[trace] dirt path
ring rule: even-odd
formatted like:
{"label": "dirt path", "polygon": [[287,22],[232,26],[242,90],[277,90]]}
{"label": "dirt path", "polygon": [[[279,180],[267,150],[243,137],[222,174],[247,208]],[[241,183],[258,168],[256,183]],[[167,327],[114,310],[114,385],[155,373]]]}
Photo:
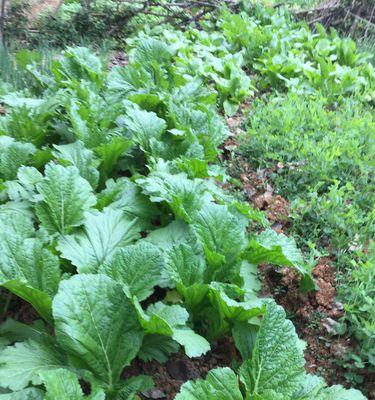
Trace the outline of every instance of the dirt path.
{"label": "dirt path", "polygon": [[60,7],[63,2],[63,0],[34,0],[31,2],[30,13],[30,20],[34,20],[44,11],[51,10],[55,10]]}

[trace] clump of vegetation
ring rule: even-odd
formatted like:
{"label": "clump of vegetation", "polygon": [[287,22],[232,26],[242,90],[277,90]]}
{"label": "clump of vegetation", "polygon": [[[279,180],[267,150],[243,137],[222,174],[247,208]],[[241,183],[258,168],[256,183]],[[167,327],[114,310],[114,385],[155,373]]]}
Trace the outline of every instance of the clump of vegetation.
{"label": "clump of vegetation", "polygon": [[[367,264],[366,272],[373,273],[374,267],[365,261],[369,245],[374,236],[374,199],[375,185],[373,173],[373,145],[375,134],[375,123],[372,110],[366,106],[351,98],[333,105],[324,97],[302,97],[292,93],[284,95],[276,95],[265,100],[259,100],[252,106],[247,123],[247,132],[242,139],[240,146],[241,153],[251,164],[254,168],[268,168],[274,171],[269,177],[277,192],[291,201],[290,232],[306,251],[316,244],[322,253],[328,252],[336,258],[336,264],[341,275],[340,282],[340,297],[349,304],[354,300],[349,293],[353,290],[369,294],[365,275],[359,265]],[[374,327],[365,326],[351,315],[352,306],[348,306],[347,315],[352,325],[351,329],[367,349],[374,344]],[[358,309],[363,311],[362,318],[366,318],[367,302],[364,297],[358,296],[357,301],[362,302]],[[373,364],[373,356],[369,357],[368,350],[362,353],[366,365]]]}
{"label": "clump of vegetation", "polygon": [[[221,8],[210,21],[202,18],[215,2],[207,2],[201,10],[178,4],[114,1],[79,3],[72,1],[59,8],[56,20],[41,21],[54,45],[106,36],[123,40],[133,20],[129,8],[162,7],[144,14],[163,23],[171,15],[187,22],[183,32],[164,25],[146,28],[127,42],[128,64],[107,69],[107,61],[87,47],[68,47],[59,55],[47,58],[38,52],[22,51],[3,62],[0,103],[0,285],[32,306],[42,320],[31,326],[8,320],[0,326],[0,391],[5,398],[136,399],[136,394],[153,386],[151,378],[142,375],[123,380],[123,369],[135,359],[164,362],[180,350],[190,357],[204,356],[216,341],[231,335],[242,361],[229,368],[211,370],[206,379],[185,383],[176,398],[183,400],[203,398],[244,399],[365,399],[358,390],[326,385],[323,379],[305,373],[302,343],[284,312],[273,300],[259,297],[258,264],[292,267],[306,292],[315,288],[310,267],[297,243],[305,250],[314,241],[322,251],[328,248],[343,266],[341,277],[349,330],[361,342],[361,362],[373,364],[373,307],[367,296],[372,290],[367,281],[374,274],[368,244],[374,232],[371,219],[373,197],[372,152],[374,121],[370,108],[374,99],[375,74],[365,55],[358,53],[354,43],[318,26],[314,33],[303,23],[294,22],[287,11],[247,5],[238,15]],[[270,97],[253,102],[241,150],[255,168],[278,167],[271,179],[277,190],[292,201],[293,237],[272,231],[263,214],[224,191],[226,175],[217,163],[221,145],[231,135],[223,117],[235,114],[244,101],[251,101],[260,90]],[[9,296],[2,312],[7,313]],[[158,14],[166,8],[169,14]]]}

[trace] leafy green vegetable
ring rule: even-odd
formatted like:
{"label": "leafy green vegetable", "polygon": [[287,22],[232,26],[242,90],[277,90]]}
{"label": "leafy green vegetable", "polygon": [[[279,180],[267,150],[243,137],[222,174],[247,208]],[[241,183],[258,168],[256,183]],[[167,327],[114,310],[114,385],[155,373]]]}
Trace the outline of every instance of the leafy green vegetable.
{"label": "leafy green vegetable", "polygon": [[45,178],[41,182],[37,184],[37,190],[41,197],[41,201],[36,206],[36,213],[42,224],[51,234],[56,233],[66,234],[70,232],[73,227],[80,226],[84,221],[84,212],[95,205],[96,201],[90,185],[86,180],[79,176],[79,170],[75,167],[70,166],[66,167],[54,164],[47,164],[45,171]]}
{"label": "leafy green vegetable", "polygon": [[198,380],[194,382],[188,382],[183,385],[179,394],[174,398],[177,400],[198,400],[202,399],[213,400],[244,400],[238,385],[238,379],[234,372],[229,368],[218,368],[210,371],[208,374],[206,380]]}
{"label": "leafy green vegetable", "polygon": [[30,143],[24,143],[15,141],[13,138],[6,136],[0,136],[0,178],[7,180],[11,180],[16,178],[18,169],[21,166],[29,163],[33,154],[34,154],[36,150],[34,146]]}
{"label": "leafy green vegetable", "polygon": [[[310,400],[317,399],[326,400],[335,398],[344,400],[348,399],[365,400],[364,396],[358,391],[353,389],[347,390],[338,385],[327,388],[322,379],[311,375],[307,375],[304,369],[305,361],[303,355],[304,345],[298,338],[291,322],[285,319],[285,313],[281,307],[277,305],[270,299],[267,303],[267,311],[256,335],[255,344],[251,345],[251,357],[245,360],[239,371],[239,379],[230,368],[220,368],[210,371],[205,380],[189,381],[181,387],[180,393],[176,396],[176,400],[191,400],[203,398],[229,400],[237,399],[282,400],[291,399]],[[245,385],[246,394],[244,398],[240,390],[240,381]]]}
{"label": "leafy green vegetable", "polygon": [[45,370],[39,373],[39,376],[46,388],[46,393],[45,400],[53,400],[57,399],[66,400],[79,400],[83,399],[98,400],[105,400],[105,394],[102,389],[96,390],[88,396],[84,396],[82,389],[79,383],[78,378],[74,373],[66,369],[57,369],[55,370]]}
{"label": "leafy green vegetable", "polygon": [[80,176],[88,181],[94,190],[97,187],[99,179],[99,173],[97,169],[99,164],[99,160],[95,159],[94,153],[90,150],[85,148],[82,142],[77,141],[77,142],[65,145],[54,145],[55,151],[52,152],[53,156],[59,161],[68,165],[72,165],[76,167],[79,171]]}
{"label": "leafy green vegetable", "polygon": [[156,334],[170,337],[178,343],[184,346],[186,354],[190,357],[198,357],[210,350],[210,345],[205,339],[196,333],[186,325],[189,315],[187,311],[182,307],[178,305],[169,306],[159,302],[149,306],[145,313],[138,304],[138,311],[141,323],[147,334],[154,335]]}
{"label": "leafy green vegetable", "polygon": [[57,248],[61,253],[63,258],[70,260],[80,273],[93,273],[97,272],[100,266],[106,262],[110,261],[117,248],[131,243],[139,237],[138,233],[139,229],[135,220],[131,221],[127,219],[122,211],[117,209],[107,208],[100,212],[97,210],[85,213],[84,227],[76,233],[60,237]]}
{"label": "leafy green vegetable", "polygon": [[53,301],[53,312],[56,330],[56,336],[59,343],[70,356],[70,361],[78,368],[83,368],[91,371],[105,386],[109,392],[114,390],[124,366],[129,365],[131,361],[136,355],[141,346],[143,333],[133,306],[122,290],[121,285],[104,275],[91,275],[77,275],[67,280],[61,282],[58,292]]}
{"label": "leafy green vegetable", "polygon": [[123,285],[125,292],[130,296],[136,296],[140,301],[144,300],[152,294],[154,289],[161,281],[161,274],[164,268],[164,258],[156,246],[149,243],[140,241],[133,245],[127,246],[119,250],[115,253],[110,261],[103,264],[99,267],[99,272],[107,275]]}
{"label": "leafy green vegetable", "polygon": [[36,384],[40,384],[39,372],[44,371],[49,371],[63,367],[66,361],[62,354],[48,342],[38,342],[31,340],[27,340],[29,341],[16,343],[14,346],[9,346],[0,351],[0,386],[14,390],[20,390],[26,388],[30,382]]}

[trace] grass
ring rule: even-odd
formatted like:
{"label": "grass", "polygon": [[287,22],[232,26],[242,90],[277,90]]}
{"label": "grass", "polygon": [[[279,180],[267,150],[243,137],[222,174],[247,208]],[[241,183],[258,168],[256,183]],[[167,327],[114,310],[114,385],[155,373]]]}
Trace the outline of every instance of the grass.
{"label": "grass", "polygon": [[373,279],[375,271],[373,239],[375,235],[375,193],[374,164],[375,118],[371,108],[350,98],[340,104],[329,105],[324,97],[301,97],[291,93],[284,95],[274,95],[269,98],[256,101],[253,105],[245,126],[248,132],[241,138],[239,148],[242,156],[248,160],[253,169],[274,168],[278,165],[270,180],[276,191],[291,202],[290,232],[305,251],[316,248],[322,253],[331,255],[336,262],[339,295],[345,304],[348,329],[361,343],[360,355],[365,367],[375,367],[374,347],[375,333],[375,308],[373,302]]}

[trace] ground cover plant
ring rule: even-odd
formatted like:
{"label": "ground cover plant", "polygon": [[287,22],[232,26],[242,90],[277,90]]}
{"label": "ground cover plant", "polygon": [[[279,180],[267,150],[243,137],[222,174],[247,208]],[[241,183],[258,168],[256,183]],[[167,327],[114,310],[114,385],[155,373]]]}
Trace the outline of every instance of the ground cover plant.
{"label": "ground cover plant", "polygon": [[[217,22],[221,32],[209,21],[203,31],[192,28],[181,33],[173,29],[143,32],[129,41],[129,64],[108,70],[106,64],[87,47],[70,47],[41,68],[32,53],[27,54],[35,63],[26,62],[27,85],[1,85],[0,148],[0,281],[7,299],[3,315],[13,293],[34,307],[41,320],[26,325],[9,318],[0,328],[0,399],[133,399],[153,386],[151,376],[136,375],[126,379],[122,370],[134,360],[165,362],[179,350],[192,358],[205,355],[218,340],[231,336],[239,354],[229,367],[211,370],[205,379],[190,381],[183,385],[176,399],[365,399],[361,392],[336,385],[328,388],[323,379],[305,372],[302,342],[281,307],[272,300],[260,297],[257,267],[264,263],[291,268],[300,278],[302,291],[315,290],[310,265],[292,238],[271,229],[263,214],[223,189],[230,178],[217,163],[220,147],[230,134],[222,114],[233,115],[244,101],[271,85],[305,92],[330,91],[332,73],[339,80],[338,67],[344,65],[350,77],[361,77],[355,85],[344,86],[329,94],[330,99],[341,103],[343,95],[356,94],[361,103],[372,101],[373,70],[362,59],[350,54],[352,44],[322,32],[315,36],[302,25],[293,25],[292,36],[307,35],[307,42],[328,41],[332,52],[349,44],[350,62],[344,57],[329,66],[331,72],[317,83],[298,68],[287,74],[265,72],[261,66],[273,51],[280,51],[278,41],[286,33],[283,29],[275,41],[270,38],[290,20],[284,13],[269,15],[267,11],[234,15],[225,10]],[[359,123],[351,133],[355,138],[367,130]],[[284,78],[297,79],[293,87],[283,84]],[[238,32],[234,27],[244,22],[248,30]],[[249,38],[256,32],[259,42],[254,46]],[[317,56],[314,52],[311,63],[318,69]],[[356,172],[356,166],[349,165],[348,175]],[[362,149],[358,149],[358,159],[363,159]],[[355,316],[363,322],[362,313]]]}

